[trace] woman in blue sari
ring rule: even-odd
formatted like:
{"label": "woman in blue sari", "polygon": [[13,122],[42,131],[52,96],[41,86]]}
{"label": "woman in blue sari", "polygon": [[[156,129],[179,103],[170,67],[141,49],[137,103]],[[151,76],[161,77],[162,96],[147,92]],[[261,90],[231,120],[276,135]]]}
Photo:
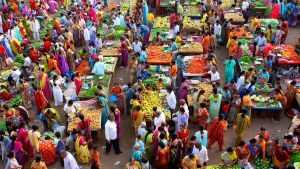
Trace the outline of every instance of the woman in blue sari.
{"label": "woman in blue sari", "polygon": [[146,1],[143,1],[143,9],[142,7],[143,15],[143,23],[144,25],[148,25],[148,17],[147,19],[148,13],[148,6]]}
{"label": "woman in blue sari", "polygon": [[4,33],[4,37],[2,41],[3,45],[6,50],[8,56],[12,59],[14,59],[14,54],[12,52],[11,47],[9,41]]}
{"label": "woman in blue sari", "polygon": [[100,102],[100,106],[101,108],[100,109],[102,113],[101,120],[101,126],[104,127],[104,126],[108,120],[109,108],[107,99],[101,94],[98,93],[99,97],[98,98],[99,104]]}
{"label": "woman in blue sari", "polygon": [[232,79],[233,81],[234,76],[235,68],[236,63],[232,56],[230,56],[230,59],[225,61],[225,70],[226,80],[226,84],[228,84]]}
{"label": "woman in blue sari", "polygon": [[287,9],[289,10],[288,23],[288,25],[294,27],[297,25],[297,17],[300,10],[297,6],[297,3],[293,4],[294,3],[290,3],[287,5]]}

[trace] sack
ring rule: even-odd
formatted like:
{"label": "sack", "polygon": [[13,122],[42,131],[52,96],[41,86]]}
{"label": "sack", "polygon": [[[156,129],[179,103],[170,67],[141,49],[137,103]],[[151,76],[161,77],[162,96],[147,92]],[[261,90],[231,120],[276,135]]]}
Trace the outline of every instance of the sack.
{"label": "sack", "polygon": [[9,57],[5,60],[6,64],[7,66],[8,64],[8,66],[12,64],[13,62],[13,60]]}

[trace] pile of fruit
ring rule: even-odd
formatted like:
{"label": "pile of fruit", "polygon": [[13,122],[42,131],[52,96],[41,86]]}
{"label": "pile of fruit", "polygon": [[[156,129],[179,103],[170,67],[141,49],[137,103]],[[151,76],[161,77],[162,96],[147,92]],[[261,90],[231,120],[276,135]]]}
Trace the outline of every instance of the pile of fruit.
{"label": "pile of fruit", "polygon": [[105,48],[101,49],[101,55],[106,56],[116,56],[121,55],[121,50],[120,52],[119,48],[113,47],[107,47],[109,48]]}
{"label": "pile of fruit", "polygon": [[165,53],[162,49],[164,48],[161,46],[149,46],[147,52],[147,62],[151,64],[167,64],[171,63],[172,57],[171,53]]}
{"label": "pile of fruit", "polygon": [[[123,16],[125,15],[130,8],[130,1],[128,0],[124,1],[126,2],[122,2],[121,12]],[[132,4],[131,2],[132,6],[132,10],[134,10],[136,5],[136,0],[132,0]]]}
{"label": "pile of fruit", "polygon": [[167,17],[156,17],[154,23],[153,28],[170,28],[169,17],[170,16],[165,16]]}
{"label": "pile of fruit", "polygon": [[162,101],[159,96],[159,93],[155,91],[151,91],[149,92],[144,94],[143,96],[143,100],[141,106],[143,110],[146,114],[146,118],[149,119],[153,118],[152,117],[153,109],[153,107],[157,107],[158,109],[162,110],[163,106],[162,105]]}
{"label": "pile of fruit", "polygon": [[159,78],[162,78],[164,84],[167,84],[170,80],[171,79],[163,74],[158,75],[160,76],[156,76],[154,75],[144,80],[143,79],[143,84],[147,85],[148,84],[152,86],[156,86],[155,85]]}
{"label": "pile of fruit", "polygon": [[231,169],[242,169],[242,167],[238,164],[234,164],[234,165],[230,167],[226,167],[219,165],[211,166],[207,166],[206,169],[224,169],[222,168]]}
{"label": "pile of fruit", "polygon": [[233,19],[233,23],[234,22],[242,23],[246,21],[245,20],[242,14],[240,13],[226,13],[225,15],[224,13],[224,18],[227,20]]}
{"label": "pile of fruit", "polygon": [[300,59],[294,47],[289,45],[285,45],[284,47],[283,45],[282,56],[283,58],[292,60],[296,60]]}
{"label": "pile of fruit", "polygon": [[200,20],[193,20],[189,17],[185,16],[182,22],[183,23],[183,27],[191,28],[195,28],[199,29],[203,27],[203,25],[205,29],[207,26],[207,24],[205,23],[201,23]]}
{"label": "pile of fruit", "polygon": [[272,164],[270,160],[268,159],[267,158],[265,162],[263,159],[257,159],[256,161],[255,159],[254,166],[255,164],[255,169],[268,169],[272,167]]}
{"label": "pile of fruit", "polygon": [[[93,109],[83,108],[81,113],[86,117],[84,118],[89,118],[91,121],[90,126],[92,131],[95,130],[97,130],[101,128],[101,113],[100,109]],[[75,128],[77,128],[77,125],[80,120],[78,117],[73,116],[71,122],[69,122],[68,127],[68,131],[72,131]]]}
{"label": "pile of fruit", "polygon": [[76,70],[76,72],[78,72],[82,75],[87,75],[91,73],[91,70],[89,66],[89,62],[84,60],[83,59],[80,64]]}
{"label": "pile of fruit", "polygon": [[193,74],[206,74],[207,72],[207,70],[205,68],[207,61],[202,59],[192,58],[194,59],[190,59],[189,61],[190,63],[188,69],[187,67],[187,72]]}
{"label": "pile of fruit", "polygon": [[230,9],[232,6],[233,3],[234,5],[234,0],[223,0],[221,5],[221,9],[226,10]]}
{"label": "pile of fruit", "polygon": [[204,90],[205,91],[204,96],[207,100],[208,99],[213,89],[212,85],[207,83],[201,83],[198,85],[198,89],[200,90]]}
{"label": "pile of fruit", "polygon": [[197,6],[186,6],[184,9],[183,15],[186,16],[199,16],[200,14],[199,10],[198,10]]}
{"label": "pile of fruit", "polygon": [[183,45],[179,48],[179,52],[182,53],[203,53],[203,47],[201,43],[198,43],[194,42],[190,44]]}

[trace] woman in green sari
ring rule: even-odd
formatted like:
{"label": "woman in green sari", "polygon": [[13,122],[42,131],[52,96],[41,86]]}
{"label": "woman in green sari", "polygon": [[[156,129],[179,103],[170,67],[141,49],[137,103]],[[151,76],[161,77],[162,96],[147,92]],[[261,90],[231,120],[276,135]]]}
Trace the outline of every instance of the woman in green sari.
{"label": "woman in green sari", "polygon": [[106,98],[101,94],[99,92],[98,96],[98,100],[100,104],[100,109],[102,114],[101,119],[101,125],[103,128],[105,124],[108,120],[108,115],[110,111],[109,110],[108,102]]}
{"label": "woman in green sari", "polygon": [[237,145],[238,145],[240,141],[241,141],[245,131],[246,127],[248,126],[249,130],[250,128],[250,118],[246,115],[246,111],[247,110],[243,109],[242,108],[241,113],[238,114],[234,124],[234,130],[237,137],[236,144]]}
{"label": "woman in green sari", "polygon": [[152,152],[153,148],[152,146],[153,144],[153,132],[151,128],[148,128],[144,135],[143,134],[142,141],[144,142],[145,148],[146,159],[149,161],[151,160],[153,151]]}
{"label": "woman in green sari", "polygon": [[234,61],[232,56],[230,56],[229,60],[227,60],[224,62],[225,66],[225,70],[226,84],[227,84],[234,78],[234,74],[236,62],[235,59]]}
{"label": "woman in green sari", "polygon": [[218,93],[217,87],[213,89],[213,94],[211,94],[209,98],[210,104],[209,115],[212,122],[214,118],[219,116],[219,113],[221,105],[222,95]]}

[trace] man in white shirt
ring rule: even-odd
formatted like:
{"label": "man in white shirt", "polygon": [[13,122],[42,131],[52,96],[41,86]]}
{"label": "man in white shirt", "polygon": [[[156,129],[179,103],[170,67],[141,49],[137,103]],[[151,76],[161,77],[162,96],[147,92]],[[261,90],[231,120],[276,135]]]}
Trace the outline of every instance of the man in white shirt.
{"label": "man in white shirt", "polygon": [[207,149],[205,147],[198,143],[196,143],[193,148],[193,149],[192,153],[196,155],[197,155],[198,159],[200,160],[200,164],[203,166],[205,166],[207,161],[209,160],[208,157]]}
{"label": "man in white shirt", "polygon": [[216,82],[220,80],[220,76],[216,69],[217,68],[212,68],[212,70],[211,70],[207,73],[211,75],[211,81],[212,83]]}
{"label": "man in white shirt", "polygon": [[88,28],[86,26],[84,29],[84,39],[86,42],[86,48],[88,51],[88,47],[90,42],[90,33]]}
{"label": "man in white shirt", "polygon": [[64,169],[80,169],[80,168],[77,163],[75,159],[72,154],[66,151],[62,150],[60,153],[62,160],[63,158],[64,164]]}
{"label": "man in white shirt", "polygon": [[119,138],[117,138],[117,127],[115,122],[115,118],[114,114],[109,114],[108,120],[105,125],[105,129],[106,147],[106,154],[108,154],[110,152],[111,148],[112,145],[114,149],[114,150],[117,155],[122,153],[122,152],[119,147]]}
{"label": "man in white shirt", "polygon": [[221,36],[221,33],[222,27],[219,20],[218,19],[214,25],[214,33],[216,36],[218,40]]}
{"label": "man in white shirt", "polygon": [[248,1],[246,0],[244,0],[242,3],[242,10],[243,16],[245,20],[245,23],[249,22],[248,21],[248,12],[250,5]]}
{"label": "man in white shirt", "polygon": [[69,100],[64,106],[63,110],[65,114],[66,120],[67,118],[66,123],[66,127],[68,124],[68,120],[70,112],[71,113],[76,113],[76,109],[74,105],[72,100]]}
{"label": "man in white shirt", "polygon": [[24,58],[24,62],[23,66],[26,67],[30,67],[31,63],[31,60],[29,56],[26,56],[25,60]]}
{"label": "man in white shirt", "polygon": [[177,103],[175,94],[174,93],[174,92],[171,87],[168,87],[168,93],[169,93],[167,97],[167,102],[170,109],[171,115],[171,120],[172,118],[172,114],[175,113],[176,103]]}
{"label": "man in white shirt", "polygon": [[40,27],[39,21],[35,18],[33,18],[33,21],[31,21],[30,27],[33,33],[34,40],[39,41],[40,41],[40,37],[39,33]]}
{"label": "man in white shirt", "polygon": [[245,81],[245,71],[242,71],[239,78],[237,80],[237,90],[238,90],[244,85]]}
{"label": "man in white shirt", "polygon": [[20,86],[19,85],[19,81],[21,73],[19,69],[15,66],[13,68],[12,77],[13,79],[16,83],[16,87]]}
{"label": "man in white shirt", "polygon": [[134,53],[136,54],[141,52],[142,43],[139,41],[139,38],[135,38],[137,39],[132,43]]}
{"label": "man in white shirt", "polygon": [[184,99],[180,99],[179,104],[179,106],[184,108],[184,110],[188,117],[189,117],[189,111],[188,106],[185,101]]}
{"label": "man in white shirt", "polygon": [[173,31],[173,39],[175,39],[177,35],[178,32],[180,32],[180,28],[177,22],[176,21]]}
{"label": "man in white shirt", "polygon": [[163,122],[165,123],[166,122],[166,118],[164,113],[160,110],[157,110],[156,113],[154,120],[154,124],[156,128],[160,127]]}

